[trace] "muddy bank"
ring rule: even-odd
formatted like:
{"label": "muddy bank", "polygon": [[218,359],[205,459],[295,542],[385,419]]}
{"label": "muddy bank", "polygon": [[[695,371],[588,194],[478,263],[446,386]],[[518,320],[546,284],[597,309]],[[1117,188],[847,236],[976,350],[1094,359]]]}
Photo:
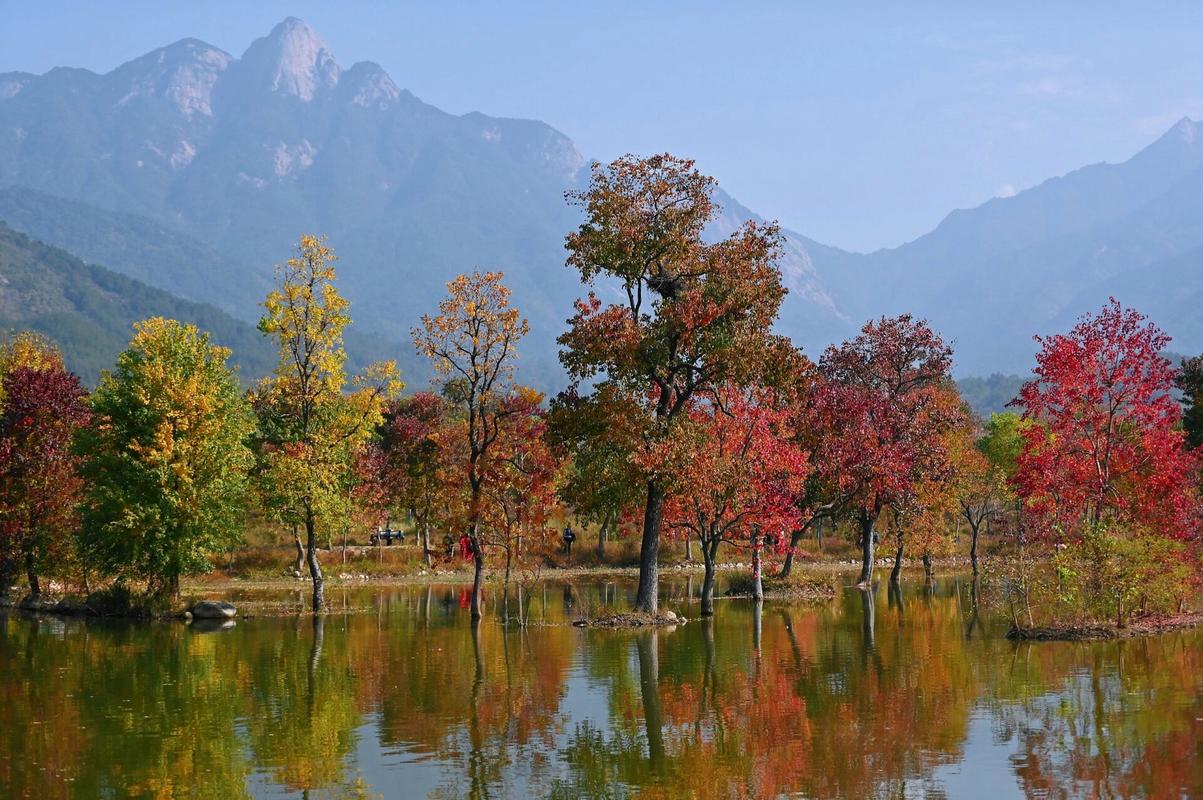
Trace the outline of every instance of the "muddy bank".
{"label": "muddy bank", "polygon": [[[785,582],[766,581],[763,588],[763,599],[768,600],[784,600],[800,602],[820,603],[832,600],[838,595],[836,586],[829,580],[796,581],[792,580]],[[738,586],[728,590],[726,596],[732,598],[749,599],[754,595],[750,586]]]}
{"label": "muddy bank", "polygon": [[1122,627],[1115,625],[1085,625],[1061,626],[1013,627],[1007,634],[1007,638],[1018,641],[1100,641],[1150,636],[1203,626],[1203,612],[1189,612],[1181,614],[1134,620]]}
{"label": "muddy bank", "polygon": [[686,618],[668,610],[661,610],[654,615],[645,613],[631,612],[612,614],[592,619],[579,619],[572,622],[573,627],[582,627],[616,629],[638,628],[647,627],[681,625],[686,623]]}

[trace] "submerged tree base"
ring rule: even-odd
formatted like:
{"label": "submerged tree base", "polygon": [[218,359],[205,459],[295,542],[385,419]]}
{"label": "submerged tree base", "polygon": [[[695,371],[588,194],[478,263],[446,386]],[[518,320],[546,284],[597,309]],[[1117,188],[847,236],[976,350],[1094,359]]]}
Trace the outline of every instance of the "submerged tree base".
{"label": "submerged tree base", "polygon": [[1113,624],[1101,625],[1041,626],[1029,627],[1013,626],[1007,633],[1007,639],[1019,641],[1096,641],[1143,637],[1203,626],[1203,612],[1187,612],[1182,614],[1141,618],[1133,621],[1122,627]]}
{"label": "submerged tree base", "polygon": [[[818,603],[830,601],[837,596],[837,589],[831,581],[823,579],[785,580],[765,579],[763,586],[763,600],[781,600]],[[751,598],[754,594],[754,583],[749,576],[748,580],[732,579],[725,596],[735,598]]]}
{"label": "submerged tree base", "polygon": [[678,625],[686,623],[686,618],[668,610],[662,609],[654,614],[638,612],[629,612],[612,614],[592,619],[583,619],[577,620],[572,623],[575,627],[589,627],[614,629],[623,628],[636,628],[654,626]]}

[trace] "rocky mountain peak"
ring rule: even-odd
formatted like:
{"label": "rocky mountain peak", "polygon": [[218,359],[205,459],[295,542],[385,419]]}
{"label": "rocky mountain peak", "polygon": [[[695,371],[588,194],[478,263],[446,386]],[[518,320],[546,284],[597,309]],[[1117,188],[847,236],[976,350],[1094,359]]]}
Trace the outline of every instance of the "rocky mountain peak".
{"label": "rocky mountain peak", "polygon": [[289,17],[277,25],[268,35],[253,42],[241,58],[242,67],[271,90],[306,101],[311,100],[320,90],[336,86],[342,72],[325,43],[311,27],[301,20]]}
{"label": "rocky mountain peak", "polygon": [[197,39],[183,39],[123,65],[113,72],[113,79],[121,89],[116,104],[122,106],[142,98],[156,97],[165,99],[187,118],[197,114],[212,116],[212,95],[214,84],[234,60],[228,53]]}
{"label": "rocky mountain peak", "polygon": [[1189,144],[1193,144],[1197,138],[1199,125],[1188,117],[1184,117],[1178,121],[1172,129],[1173,133],[1180,137],[1183,142]]}
{"label": "rocky mountain peak", "polygon": [[351,92],[351,103],[368,108],[374,107],[385,108],[400,98],[401,91],[384,69],[377,64],[365,61],[356,63],[343,74],[343,90]]}

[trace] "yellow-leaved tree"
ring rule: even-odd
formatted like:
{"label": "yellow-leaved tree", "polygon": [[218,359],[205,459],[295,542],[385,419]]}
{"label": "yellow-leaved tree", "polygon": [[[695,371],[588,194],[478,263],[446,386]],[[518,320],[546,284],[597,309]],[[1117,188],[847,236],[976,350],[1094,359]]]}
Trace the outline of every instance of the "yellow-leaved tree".
{"label": "yellow-leaved tree", "polygon": [[349,302],[338,293],[334,265],[337,257],[322,237],[301,235],[294,257],[277,267],[278,287],[268,294],[259,328],[278,342],[279,362],[273,376],[262,381],[251,396],[259,421],[257,484],[266,510],[284,524],[304,528],[306,560],[313,586],[313,611],[320,612],[324,605],[323,577],[317,554],[319,525],[325,525],[327,540],[331,523],[347,516],[355,455],[369,440],[382,420],[385,401],[399,394],[402,387],[394,361],[373,364],[360,375],[348,380],[342,334],[350,323]]}

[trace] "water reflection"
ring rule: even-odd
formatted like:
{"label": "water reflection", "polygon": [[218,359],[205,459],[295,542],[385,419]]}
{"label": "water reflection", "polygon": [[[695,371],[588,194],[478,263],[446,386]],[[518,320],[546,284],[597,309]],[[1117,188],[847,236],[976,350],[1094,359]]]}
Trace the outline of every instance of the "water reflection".
{"label": "water reflection", "polygon": [[[630,587],[620,583],[521,586],[512,595],[509,626],[494,618],[472,627],[455,586],[330,597],[362,613],[244,620],[232,629],[206,633],[177,624],[131,625],[0,616],[0,796],[22,798],[167,797],[773,797],[792,792],[815,797],[924,796],[1192,796],[1203,791],[1203,634],[1196,632],[1121,643],[1015,645],[1002,638],[1003,625],[978,604],[979,586],[949,578],[930,587],[905,584],[878,603],[875,591],[850,590],[824,608],[722,601],[715,618],[673,629],[639,632],[581,630],[562,624],[574,616],[629,602]],[[688,614],[689,587],[683,583],[665,589]]]}

